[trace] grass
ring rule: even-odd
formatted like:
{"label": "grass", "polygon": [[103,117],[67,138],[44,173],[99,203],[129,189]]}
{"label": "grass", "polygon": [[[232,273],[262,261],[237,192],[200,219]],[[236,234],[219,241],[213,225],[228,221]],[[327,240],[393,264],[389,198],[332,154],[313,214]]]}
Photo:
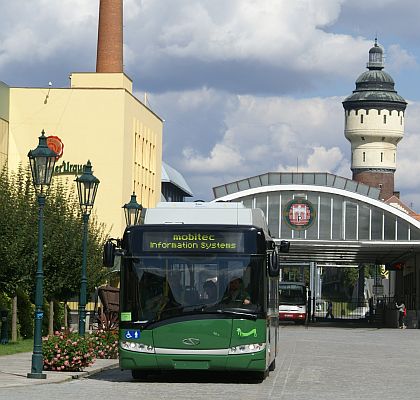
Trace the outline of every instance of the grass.
{"label": "grass", "polygon": [[23,339],[25,340],[20,340],[17,342],[10,342],[6,344],[0,344],[0,356],[9,355],[17,353],[26,352],[31,352],[33,349],[33,339]]}

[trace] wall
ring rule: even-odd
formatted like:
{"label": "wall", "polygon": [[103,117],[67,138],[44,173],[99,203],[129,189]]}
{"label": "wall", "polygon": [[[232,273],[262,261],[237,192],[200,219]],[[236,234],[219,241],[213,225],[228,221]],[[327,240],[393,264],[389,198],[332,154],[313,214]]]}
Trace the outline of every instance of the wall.
{"label": "wall", "polygon": [[[37,146],[40,133],[44,129],[47,135],[58,135],[64,143],[64,156],[56,163],[63,173],[65,163],[80,165],[91,160],[94,175],[100,180],[95,206],[99,221],[105,223],[113,237],[121,237],[125,226],[122,205],[128,202],[133,189],[134,154],[133,149],[133,138],[135,127],[142,125],[151,136],[155,144],[153,157],[157,160],[154,175],[155,179],[150,179],[143,183],[147,189],[160,194],[160,163],[162,151],[162,121],[130,93],[131,84],[123,74],[103,74],[109,77],[96,74],[72,74],[72,87],[55,89],[41,88],[10,88],[9,167],[14,168],[20,163],[27,163],[27,152]],[[151,196],[144,205],[151,208],[156,204],[158,196]],[[75,179],[74,175],[56,175],[54,179],[63,179],[71,182]]]}
{"label": "wall", "polygon": [[7,160],[8,146],[8,140],[9,102],[9,87],[2,82],[0,82],[0,172],[6,164]]}
{"label": "wall", "polygon": [[367,110],[361,109],[359,110],[352,110],[345,113],[345,137],[351,142],[352,148],[352,168],[383,168],[396,169],[396,153],[397,145],[403,137],[404,131],[404,112],[393,110],[394,111],[373,109]]}

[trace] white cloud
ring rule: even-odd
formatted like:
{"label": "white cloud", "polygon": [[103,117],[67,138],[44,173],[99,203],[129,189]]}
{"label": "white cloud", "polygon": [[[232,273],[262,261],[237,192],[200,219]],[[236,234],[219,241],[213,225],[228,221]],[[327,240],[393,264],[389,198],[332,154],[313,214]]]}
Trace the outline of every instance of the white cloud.
{"label": "white cloud", "polygon": [[[164,159],[182,172],[193,190],[201,198],[212,186],[260,173],[281,169],[294,170],[299,157],[299,170],[326,170],[349,177],[350,145],[344,137],[344,115],[340,94],[349,94],[359,73],[363,71],[376,29],[387,33],[392,40],[386,40],[387,68],[402,74],[394,76],[396,86],[402,95],[418,98],[418,93],[408,94],[406,89],[416,87],[418,30],[414,30],[420,10],[420,1],[404,0],[404,7],[399,0],[228,0],[124,0],[125,70],[136,86],[148,91],[151,109],[166,120],[164,131]],[[97,32],[98,0],[13,0],[2,5],[2,24],[0,28],[0,79],[13,84],[13,80],[30,87],[36,82],[47,82],[60,75],[65,83],[70,71],[94,71],[95,65]],[[414,198],[420,198],[416,174],[420,167],[417,154],[420,143],[420,103],[410,103],[406,115],[406,138],[399,144],[396,186]],[[137,89],[137,97],[143,100],[143,94]],[[378,26],[372,27],[372,14]],[[408,72],[414,73],[410,78],[404,76]]]}
{"label": "white cloud", "polygon": [[97,5],[93,2],[87,2],[83,0],[62,0],[58,2],[45,0],[31,1],[18,0],[9,3],[8,7],[2,7],[2,19],[7,22],[2,24],[0,31],[0,67],[18,62],[42,62],[51,57],[56,57],[70,48],[79,45],[83,48],[87,42],[95,41],[95,35],[97,15]]}
{"label": "white cloud", "polygon": [[224,144],[217,143],[208,156],[202,156],[195,153],[193,149],[189,148],[185,148],[183,152],[185,167],[186,171],[194,172],[195,174],[199,173],[212,174],[212,173],[225,172],[233,168],[237,168],[241,166],[243,159],[236,148],[230,147]]}
{"label": "white cloud", "polygon": [[[160,105],[171,103],[176,106],[175,114],[181,119],[189,112],[208,118],[208,110],[214,113],[214,107],[220,106],[220,111],[223,122],[220,127],[221,131],[219,135],[212,135],[210,130],[199,136],[200,140],[191,147],[191,138],[197,136],[192,132],[182,137],[176,136],[176,143],[181,152],[165,160],[198,184],[193,190],[199,192],[198,196],[203,197],[202,193],[210,190],[208,176],[219,174],[218,184],[231,180],[238,179],[264,172],[296,169],[296,158],[299,157],[299,170],[312,171],[328,171],[348,176],[349,164],[345,155],[350,153],[350,146],[344,137],[343,128],[344,113],[341,104],[341,97],[326,98],[296,99],[284,97],[235,96],[203,88],[202,90],[170,95],[171,100],[163,103],[164,95],[159,96],[158,101]],[[166,141],[172,141],[171,132],[167,131]],[[186,108],[184,104],[192,104],[191,109]],[[202,94],[201,101],[196,100]],[[198,176],[207,178],[199,180]]]}
{"label": "white cloud", "polygon": [[[131,19],[127,23],[127,45],[138,58],[129,60],[128,69],[136,69],[165,68],[168,59],[176,61],[173,70],[165,69],[166,74],[176,73],[177,63],[187,60],[196,65],[216,63],[223,64],[236,63],[231,69],[242,69],[252,63],[263,68],[281,68],[284,72],[291,71],[302,73],[326,74],[330,77],[350,76],[365,56],[371,42],[350,35],[327,32],[323,29],[334,23],[340,14],[342,0],[302,0],[298,2],[263,0],[232,0],[228,2],[220,0],[172,0],[169,7],[160,1],[143,0],[137,19]],[[245,87],[248,82],[241,82]]]}
{"label": "white cloud", "polygon": [[403,50],[399,44],[393,44],[389,46],[386,54],[387,58],[387,65],[389,69],[395,71],[399,71],[406,68],[413,68],[418,66],[418,64],[415,56],[404,49]]}

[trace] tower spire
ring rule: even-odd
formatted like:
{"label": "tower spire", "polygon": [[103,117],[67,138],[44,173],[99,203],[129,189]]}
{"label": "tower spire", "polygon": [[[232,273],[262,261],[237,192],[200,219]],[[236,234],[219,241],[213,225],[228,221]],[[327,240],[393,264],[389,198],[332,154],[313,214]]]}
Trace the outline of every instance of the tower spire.
{"label": "tower spire", "polygon": [[98,39],[97,50],[97,56],[96,73],[123,73],[123,0],[100,0],[99,11]]}

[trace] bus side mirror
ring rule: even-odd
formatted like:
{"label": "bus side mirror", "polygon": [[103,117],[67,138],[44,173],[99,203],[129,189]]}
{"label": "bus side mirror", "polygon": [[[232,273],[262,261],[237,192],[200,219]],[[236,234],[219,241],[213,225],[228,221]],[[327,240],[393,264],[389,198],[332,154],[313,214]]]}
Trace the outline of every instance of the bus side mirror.
{"label": "bus side mirror", "polygon": [[116,248],[116,245],[111,240],[107,240],[105,244],[104,243],[103,258],[103,263],[105,267],[109,268],[113,268],[114,264]]}
{"label": "bus side mirror", "polygon": [[290,248],[290,242],[288,241],[282,240],[280,243],[279,251],[282,253],[288,253]]}
{"label": "bus side mirror", "polygon": [[278,277],[279,275],[280,268],[280,264],[278,261],[278,256],[276,251],[274,251],[269,255],[268,260],[268,272],[270,277]]}

